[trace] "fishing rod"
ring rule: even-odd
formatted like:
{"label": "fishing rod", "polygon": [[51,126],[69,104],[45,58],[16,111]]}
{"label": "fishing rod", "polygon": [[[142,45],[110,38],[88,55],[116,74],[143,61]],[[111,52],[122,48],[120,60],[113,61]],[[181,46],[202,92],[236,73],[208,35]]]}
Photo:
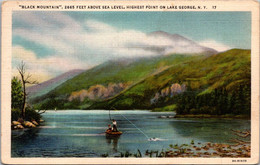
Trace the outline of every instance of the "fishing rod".
{"label": "fishing rod", "polygon": [[[147,138],[148,138],[149,141],[156,141],[156,138],[151,138],[148,136],[139,128],[126,117],[124,116],[125,115],[119,114],[123,117],[131,124],[138,130]],[[114,108],[112,109],[117,110],[113,107],[110,108]]]}
{"label": "fishing rod", "polygon": [[110,108],[111,110],[111,108],[115,110],[118,110],[113,107],[110,107],[109,112],[109,117],[111,121]]}
{"label": "fishing rod", "polygon": [[124,116],[125,115],[119,114],[123,117],[136,128],[144,135],[149,139],[149,137],[140,129],[134,124]]}
{"label": "fishing rod", "polygon": [[110,110],[109,108],[109,118],[111,122]]}

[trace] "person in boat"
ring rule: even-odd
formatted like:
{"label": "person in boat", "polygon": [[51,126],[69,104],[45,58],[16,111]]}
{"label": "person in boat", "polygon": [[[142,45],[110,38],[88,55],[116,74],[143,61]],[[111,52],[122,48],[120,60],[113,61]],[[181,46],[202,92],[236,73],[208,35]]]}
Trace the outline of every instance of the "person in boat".
{"label": "person in boat", "polygon": [[109,123],[107,131],[110,131],[108,132],[112,131],[112,128],[110,124]]}
{"label": "person in boat", "polygon": [[118,132],[117,127],[117,123],[113,118],[112,123],[112,131],[114,132]]}

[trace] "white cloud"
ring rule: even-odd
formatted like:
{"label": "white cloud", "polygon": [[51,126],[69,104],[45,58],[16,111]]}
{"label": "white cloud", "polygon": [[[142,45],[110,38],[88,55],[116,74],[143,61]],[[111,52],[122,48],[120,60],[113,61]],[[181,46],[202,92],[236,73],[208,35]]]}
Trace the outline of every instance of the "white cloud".
{"label": "white cloud", "polygon": [[[13,35],[18,36],[26,40],[44,47],[49,50],[53,50],[51,54],[47,54],[41,57],[35,53],[34,48],[26,49],[21,46],[13,46],[13,62],[16,66],[18,61],[24,60],[31,69],[30,70],[50,77],[69,70],[85,68],[86,69],[110,59],[114,59],[122,57],[139,57],[163,55],[169,53],[190,53],[203,51],[203,49],[197,45],[187,41],[183,41],[179,38],[175,41],[167,36],[152,36],[136,30],[128,29],[119,29],[103,22],[91,19],[88,19],[82,22],[77,21],[64,13],[60,12],[14,12],[14,21],[19,22],[23,25],[13,26]],[[212,48],[224,49],[220,45],[210,41]],[[208,42],[201,42],[204,43],[210,43]]]}
{"label": "white cloud", "polygon": [[109,32],[115,32],[115,28],[114,28],[111,26],[107,24],[94,20],[87,20],[85,23],[86,26],[88,30],[89,30],[95,33],[102,32],[100,33],[104,32],[106,33]]}
{"label": "white cloud", "polygon": [[36,57],[37,58],[34,52],[31,51],[23,48],[24,47],[18,46],[14,46],[12,50],[12,56],[13,60],[19,59],[23,59],[25,61],[34,61],[32,62],[36,61]]}
{"label": "white cloud", "polygon": [[87,65],[87,63],[78,60],[74,58],[68,57],[67,58],[58,56],[51,56],[44,58],[38,58],[35,53],[20,46],[14,46],[12,49],[12,70],[13,76],[17,76],[18,75],[17,68],[21,63],[23,60],[26,65],[26,69],[28,73],[32,74],[32,79],[34,79],[40,82],[44,81],[64,72],[74,69],[86,69],[90,67],[91,67],[91,65]]}
{"label": "white cloud", "polygon": [[77,30],[81,30],[81,26],[80,23],[79,23],[72,18],[60,12],[38,12],[40,11],[34,12],[24,12],[16,11],[18,12],[14,12],[14,20],[19,22],[23,23],[23,27],[25,27],[32,30],[35,30],[43,32],[48,32],[49,30],[53,31],[51,30],[57,29],[57,27],[66,28],[70,27],[69,28],[79,31]]}
{"label": "white cloud", "polygon": [[221,52],[231,49],[231,47],[218,42],[214,40],[203,40],[205,41],[201,41],[198,43],[202,46],[203,46],[215,49],[216,50],[219,52]]}
{"label": "white cloud", "polygon": [[26,29],[16,29],[13,31],[13,35],[19,36],[28,40],[32,42],[34,42],[44,46],[50,49],[54,49],[57,52],[61,54],[64,52],[66,52],[72,54],[74,53],[74,48],[70,45],[62,40],[62,39],[63,38],[56,35],[60,32],[57,32],[54,30],[49,34],[38,32],[31,31]]}
{"label": "white cloud", "polygon": [[[180,53],[186,43],[177,43],[164,36],[150,36],[145,33],[135,30],[130,29],[122,30],[102,22],[91,19],[87,20],[84,22],[77,22],[67,15],[58,12],[52,13],[39,13],[37,14],[29,12],[29,13],[16,16],[16,19],[21,18],[25,23],[32,24],[33,29],[28,28],[14,27],[13,34],[35,43],[42,45],[50,49],[55,50],[55,54],[59,56],[75,56],[72,58],[79,58],[82,60],[99,61],[99,63],[110,58],[121,57],[128,57],[151,56],[161,55],[173,51]],[[24,19],[25,15],[29,15],[30,22]],[[192,51],[191,49],[185,49],[185,54],[187,50]]]}

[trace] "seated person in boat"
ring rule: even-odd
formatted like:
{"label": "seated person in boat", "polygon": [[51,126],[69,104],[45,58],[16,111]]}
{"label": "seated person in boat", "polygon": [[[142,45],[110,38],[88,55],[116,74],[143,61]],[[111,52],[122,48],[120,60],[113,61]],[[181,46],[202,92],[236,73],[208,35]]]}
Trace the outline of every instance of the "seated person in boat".
{"label": "seated person in boat", "polygon": [[112,131],[114,132],[118,132],[117,127],[117,123],[113,118],[112,123]]}
{"label": "seated person in boat", "polygon": [[109,123],[107,131],[110,132],[112,131],[112,128],[110,124]]}

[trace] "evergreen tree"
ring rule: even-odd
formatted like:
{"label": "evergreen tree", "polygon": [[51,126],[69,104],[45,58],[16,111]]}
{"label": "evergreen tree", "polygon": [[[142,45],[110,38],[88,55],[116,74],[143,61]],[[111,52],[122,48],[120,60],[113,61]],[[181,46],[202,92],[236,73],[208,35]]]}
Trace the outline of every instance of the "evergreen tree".
{"label": "evergreen tree", "polygon": [[246,85],[243,89],[245,100],[245,105],[244,103],[245,107],[245,113],[249,115],[251,115],[251,89],[250,85]]}
{"label": "evergreen tree", "polygon": [[11,108],[13,109],[17,109],[21,110],[22,109],[23,99],[22,83],[21,82],[17,77],[13,77],[11,83]]}

